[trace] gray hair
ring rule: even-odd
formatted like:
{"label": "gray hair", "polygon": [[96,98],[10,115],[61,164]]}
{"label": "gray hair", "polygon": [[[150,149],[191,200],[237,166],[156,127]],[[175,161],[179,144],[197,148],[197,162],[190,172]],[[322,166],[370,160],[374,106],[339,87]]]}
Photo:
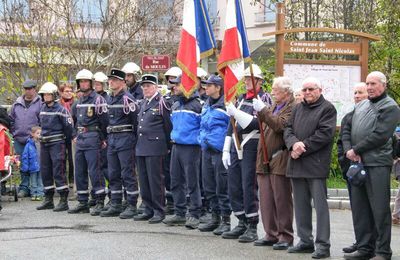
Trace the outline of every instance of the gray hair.
{"label": "gray hair", "polygon": [[302,85],[303,86],[307,84],[312,84],[316,86],[317,88],[322,89],[322,85],[320,80],[314,77],[307,77],[307,78],[303,80]]}
{"label": "gray hair", "polygon": [[386,84],[387,83],[387,79],[385,75],[382,72],[378,71],[374,71],[370,73],[369,73],[367,77],[375,77],[379,79],[379,80],[382,84]]}
{"label": "gray hair", "polygon": [[287,77],[278,77],[273,79],[273,85],[275,85],[279,88],[283,90],[290,92],[288,93],[293,93],[292,84],[291,80]]}

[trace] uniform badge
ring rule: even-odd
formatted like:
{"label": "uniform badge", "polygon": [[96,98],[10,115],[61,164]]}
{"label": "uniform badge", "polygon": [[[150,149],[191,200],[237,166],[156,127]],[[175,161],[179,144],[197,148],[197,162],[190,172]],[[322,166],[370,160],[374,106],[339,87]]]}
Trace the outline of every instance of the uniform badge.
{"label": "uniform badge", "polygon": [[72,118],[70,117],[68,117],[67,122],[72,125]]}
{"label": "uniform badge", "polygon": [[93,109],[90,107],[88,107],[87,111],[87,115],[88,117],[92,117],[93,115]]}

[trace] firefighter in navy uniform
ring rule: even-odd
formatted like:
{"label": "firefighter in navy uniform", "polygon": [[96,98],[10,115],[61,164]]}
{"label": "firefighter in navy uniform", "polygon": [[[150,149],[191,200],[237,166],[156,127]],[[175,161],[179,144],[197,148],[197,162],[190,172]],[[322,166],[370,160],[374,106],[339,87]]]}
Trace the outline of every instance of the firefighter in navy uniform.
{"label": "firefighter in navy uniform", "polygon": [[[164,75],[167,82],[167,85],[170,92],[165,95],[164,98],[170,108],[177,100],[178,102],[179,97],[176,93],[175,88],[178,86],[170,81],[175,79],[182,74],[182,70],[178,67],[171,67]],[[169,152],[165,159],[164,168],[165,183],[166,191],[166,214],[170,215],[174,213],[174,205],[173,196],[171,192],[171,177],[170,170],[171,152]]]}
{"label": "firefighter in navy uniform", "polygon": [[[128,219],[137,214],[136,206],[139,192],[135,169],[135,152],[138,108],[133,97],[125,88],[125,73],[117,69],[112,69],[109,78],[109,83],[112,93],[108,102],[109,114],[109,125],[107,129],[108,134],[107,141],[108,152],[107,150],[108,163],[109,181],[111,196],[111,205],[107,211],[102,211],[100,216],[105,217],[109,217],[118,216],[122,219]],[[123,210],[122,204],[123,192],[123,186],[126,188],[128,206]]]}
{"label": "firefighter in navy uniform", "polygon": [[101,170],[101,149],[106,147],[106,138],[107,134],[106,129],[108,122],[107,104],[105,99],[93,90],[92,82],[93,74],[89,71],[85,69],[78,72],[76,78],[77,84],[83,95],[79,100],[73,112],[73,117],[76,125],[77,135],[74,140],[76,143],[75,166],[75,174],[78,198],[79,204],[74,208],[67,212],[71,214],[82,213],[89,213],[89,209],[88,200],[89,196],[88,183],[88,174],[90,177],[91,182],[96,198],[96,205],[93,209],[93,215],[97,215],[101,211],[104,206],[105,190],[105,180]]}
{"label": "firefighter in navy uniform", "polygon": [[[110,98],[107,92],[106,92],[108,80],[108,77],[102,72],[96,72],[93,76],[93,85],[95,92],[103,97],[107,102],[108,103]],[[109,181],[108,176],[107,155],[107,148],[105,148],[101,150],[101,171],[108,183]],[[92,207],[96,205],[96,197],[93,189],[91,189],[90,194],[89,206]],[[110,198],[110,194],[108,190],[108,187],[106,187],[106,192],[109,198]],[[95,211],[91,213],[95,214]]]}
{"label": "firefighter in navy uniform", "polygon": [[171,144],[170,139],[170,134],[172,127],[169,108],[161,94],[157,92],[157,78],[153,75],[148,74],[142,76],[141,83],[145,99],[142,100],[138,118],[138,138],[136,148],[136,159],[139,176],[140,192],[145,208],[144,212],[134,217],[134,220],[141,221],[148,220],[150,224],[159,223],[165,218],[165,189],[163,169],[165,157],[170,149]]}
{"label": "firefighter in navy uniform", "polygon": [[[199,182],[200,163],[201,149],[198,140],[200,129],[201,114],[202,106],[197,91],[196,91],[187,99],[180,88],[181,76],[170,82],[176,84],[176,94],[179,98],[171,108],[172,113],[171,118],[173,126],[171,137],[173,144],[171,154],[171,163],[170,167],[171,173],[171,191],[174,201],[175,214],[162,222],[168,225],[185,225],[187,228],[194,229],[198,228],[201,211],[201,198]],[[186,204],[186,195],[189,194],[189,205]],[[189,209],[189,215],[186,220],[187,205]]]}
{"label": "firefighter in navy uniform", "polygon": [[[44,187],[45,199],[41,205],[36,210],[52,209],[56,212],[68,210],[68,196],[69,190],[65,167],[66,163],[65,152],[65,145],[66,141],[71,140],[73,129],[73,121],[69,112],[56,101],[58,90],[57,86],[50,82],[46,82],[41,88],[39,92],[44,102],[39,115],[42,131],[40,141],[40,171]],[[55,190],[60,194],[60,200],[57,206],[54,208],[53,198]]]}
{"label": "firefighter in navy uniform", "polygon": [[[228,170],[228,190],[232,209],[234,214],[238,219],[238,225],[231,230],[223,233],[222,237],[226,239],[239,239],[239,242],[252,242],[258,239],[257,234],[257,225],[259,221],[258,208],[258,192],[256,170],[257,147],[260,134],[258,122],[256,116],[257,112],[253,110],[252,100],[255,95],[251,79],[250,68],[245,69],[245,81],[246,93],[239,97],[236,106],[231,103],[227,104],[227,113],[235,118],[238,136],[240,144],[237,144],[232,129],[232,125],[230,125],[225,140],[222,160],[226,169]],[[253,67],[256,89],[260,98],[264,94],[260,91],[263,81],[263,77],[261,69],[256,65],[252,65]]]}
{"label": "firefighter in navy uniform", "polygon": [[123,66],[122,71],[125,72],[126,76],[125,78],[126,84],[128,88],[129,93],[138,101],[143,99],[143,91],[140,84],[137,80],[138,79],[141,72],[140,67],[136,64],[133,62],[128,62]]}

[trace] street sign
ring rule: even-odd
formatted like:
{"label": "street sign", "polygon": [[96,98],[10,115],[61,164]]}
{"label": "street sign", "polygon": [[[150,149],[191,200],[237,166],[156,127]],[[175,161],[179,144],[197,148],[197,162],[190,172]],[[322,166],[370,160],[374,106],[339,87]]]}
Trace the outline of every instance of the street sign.
{"label": "street sign", "polygon": [[143,71],[165,71],[169,69],[170,67],[170,59],[169,55],[144,55],[142,58],[141,63],[141,67]]}

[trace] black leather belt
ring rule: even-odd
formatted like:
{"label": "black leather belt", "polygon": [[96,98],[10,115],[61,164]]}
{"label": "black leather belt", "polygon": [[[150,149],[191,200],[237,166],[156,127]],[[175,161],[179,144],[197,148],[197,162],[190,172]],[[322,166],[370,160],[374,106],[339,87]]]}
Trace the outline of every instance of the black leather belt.
{"label": "black leather belt", "polygon": [[131,132],[133,130],[133,126],[131,125],[118,125],[114,126],[108,126],[107,129],[107,133],[114,133],[127,132]]}
{"label": "black leather belt", "polygon": [[97,126],[87,126],[85,127],[79,127],[77,128],[78,132],[78,133],[82,134],[80,133],[93,132],[98,131],[101,129]]}
{"label": "black leather belt", "polygon": [[63,135],[65,134],[56,134],[58,135],[44,136],[40,137],[40,139],[39,139],[41,143],[51,143],[53,142],[65,140],[67,138]]}

